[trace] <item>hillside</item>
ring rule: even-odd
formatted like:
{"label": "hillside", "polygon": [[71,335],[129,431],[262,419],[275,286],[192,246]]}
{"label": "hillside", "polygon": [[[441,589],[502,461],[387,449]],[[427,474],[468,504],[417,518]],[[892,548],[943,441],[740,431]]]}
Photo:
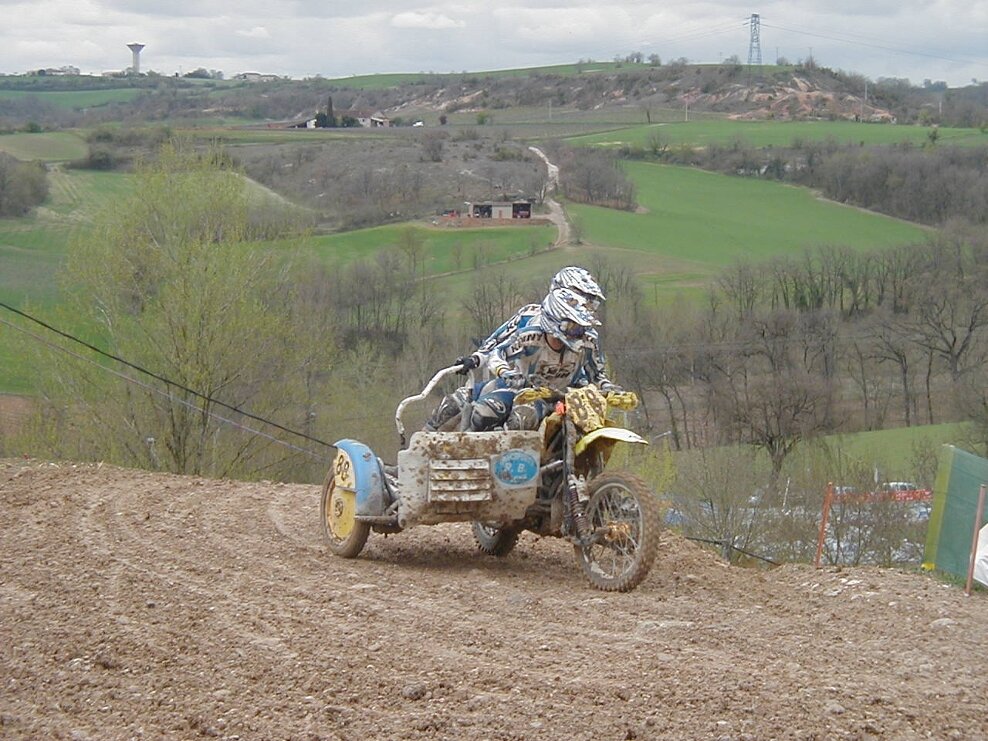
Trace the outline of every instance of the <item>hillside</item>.
{"label": "hillside", "polygon": [[699,66],[675,59],[665,64],[635,63],[601,63],[490,72],[371,76],[330,80],[319,78],[254,82],[153,77],[117,81],[120,89],[106,89],[109,82],[103,78],[0,76],[0,129],[87,127],[110,121],[137,125],[164,121],[178,126],[223,126],[294,121],[325,111],[330,100],[337,116],[353,110],[384,112],[395,124],[407,126],[419,118],[435,125],[442,114],[452,123],[477,123],[477,113],[484,113],[486,123],[623,124],[680,120],[686,106],[697,115],[782,120],[854,120],[978,127],[988,121],[988,82],[950,90],[937,84],[919,87],[900,79],[868,80],[860,75],[810,65],[749,67],[735,62]]}
{"label": "hillside", "polygon": [[513,555],[498,561],[478,554],[464,526],[421,528],[389,538],[373,536],[361,559],[334,559],[322,545],[318,531],[318,487],[180,477],[96,465],[0,460],[0,682],[0,734],[6,738],[368,738],[549,739],[975,738],[984,735],[988,679],[981,660],[988,650],[985,593],[965,598],[960,589],[924,575],[871,568],[817,571],[796,564],[765,573],[733,568],[672,533],[666,536],[651,576],[633,594],[611,595],[589,590],[564,543],[525,536]]}
{"label": "hillside", "polygon": [[536,74],[526,78],[474,78],[453,83],[401,102],[388,110],[397,114],[405,109],[436,112],[471,112],[543,105],[550,98],[556,107],[590,111],[633,109],[643,121],[664,120],[669,109],[680,113],[687,105],[695,115],[704,113],[745,120],[861,120],[882,123],[896,121],[896,115],[891,109],[897,102],[885,95],[869,99],[857,81],[814,70],[790,69],[754,75],[741,65],[700,66],[674,65],[643,70],[620,71],[588,77],[557,77]]}

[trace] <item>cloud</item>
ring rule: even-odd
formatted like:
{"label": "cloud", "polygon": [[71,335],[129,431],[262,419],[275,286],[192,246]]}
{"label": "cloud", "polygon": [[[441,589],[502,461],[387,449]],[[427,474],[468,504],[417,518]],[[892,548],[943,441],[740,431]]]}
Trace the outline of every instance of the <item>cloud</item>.
{"label": "cloud", "polygon": [[465,22],[455,20],[444,14],[412,11],[395,14],[392,18],[391,25],[396,28],[438,30],[442,29],[461,28],[465,26]]}
{"label": "cloud", "polygon": [[588,58],[605,60],[635,52],[710,63],[732,55],[748,58],[750,12],[760,12],[762,58],[770,63],[777,54],[795,62],[811,54],[821,65],[871,76],[946,79],[953,84],[967,84],[971,78],[988,79],[988,61],[984,40],[988,34],[988,0],[764,0],[756,9],[746,0],[666,0],[613,0],[605,5],[598,0],[380,0],[374,3],[332,2],[321,0],[95,0],[0,0],[4,21],[4,44],[0,44],[0,71],[13,72],[72,63],[88,72],[123,68],[131,62],[127,42],[146,43],[141,66],[164,73],[201,67],[222,69],[229,74],[248,69],[292,76],[340,77],[373,72],[484,70],[569,63]]}
{"label": "cloud", "polygon": [[240,30],[236,31],[236,34],[243,37],[257,39],[266,39],[270,38],[270,34],[266,28],[262,26],[256,26],[247,30]]}

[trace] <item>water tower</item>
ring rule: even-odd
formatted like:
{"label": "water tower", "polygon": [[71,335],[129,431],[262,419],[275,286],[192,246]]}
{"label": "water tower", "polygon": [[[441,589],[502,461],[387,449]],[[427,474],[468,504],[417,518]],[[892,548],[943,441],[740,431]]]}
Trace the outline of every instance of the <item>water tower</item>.
{"label": "water tower", "polygon": [[132,52],[132,71],[134,75],[140,75],[140,52],[145,46],[144,44],[132,43],[127,45]]}

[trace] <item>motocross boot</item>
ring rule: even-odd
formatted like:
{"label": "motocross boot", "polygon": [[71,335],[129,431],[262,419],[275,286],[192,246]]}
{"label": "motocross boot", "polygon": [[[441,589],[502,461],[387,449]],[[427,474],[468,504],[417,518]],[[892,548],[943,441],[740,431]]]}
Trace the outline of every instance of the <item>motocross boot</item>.
{"label": "motocross boot", "polygon": [[469,387],[462,387],[457,389],[451,394],[445,396],[424,425],[424,429],[430,431],[437,431],[446,423],[470,405],[470,399],[471,395]]}

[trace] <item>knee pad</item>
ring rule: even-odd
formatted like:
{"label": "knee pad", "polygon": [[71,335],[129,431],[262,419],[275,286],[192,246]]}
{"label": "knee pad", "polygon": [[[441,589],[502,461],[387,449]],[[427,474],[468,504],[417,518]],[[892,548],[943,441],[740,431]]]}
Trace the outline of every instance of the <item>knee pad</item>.
{"label": "knee pad", "polygon": [[513,393],[494,392],[484,395],[464,410],[465,429],[473,431],[482,431],[491,429],[504,423],[511,408],[510,401],[513,397]]}

